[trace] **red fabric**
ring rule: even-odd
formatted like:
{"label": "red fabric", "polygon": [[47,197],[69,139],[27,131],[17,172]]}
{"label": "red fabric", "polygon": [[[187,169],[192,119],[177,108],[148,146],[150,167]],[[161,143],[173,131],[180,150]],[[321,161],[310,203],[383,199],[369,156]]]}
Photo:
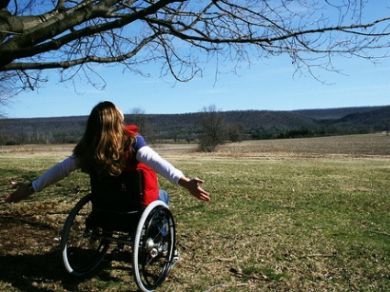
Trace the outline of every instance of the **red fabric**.
{"label": "red fabric", "polygon": [[128,135],[133,137],[137,135],[139,130],[138,126],[134,124],[129,124],[124,127],[125,133],[128,134]]}
{"label": "red fabric", "polygon": [[142,163],[138,162],[136,168],[137,170],[141,170],[143,173],[143,177],[144,193],[143,198],[141,204],[145,207],[154,201],[158,199],[159,195],[159,188],[157,174],[150,168],[146,165]]}
{"label": "red fabric", "polygon": [[[143,180],[144,192],[141,204],[145,207],[154,201],[158,199],[159,195],[159,188],[158,179],[157,175],[153,169],[142,163],[137,161],[134,156],[129,159],[128,170],[141,170],[143,174]],[[133,137],[138,134],[138,126],[133,124],[129,124],[124,127],[125,133]]]}

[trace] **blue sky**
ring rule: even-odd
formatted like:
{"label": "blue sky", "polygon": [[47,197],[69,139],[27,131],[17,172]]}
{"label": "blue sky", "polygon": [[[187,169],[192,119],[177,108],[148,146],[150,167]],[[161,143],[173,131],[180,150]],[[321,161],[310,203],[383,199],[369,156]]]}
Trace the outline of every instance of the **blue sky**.
{"label": "blue sky", "polygon": [[[219,62],[219,71],[225,71],[215,76],[216,68],[212,61],[206,66],[202,76],[185,83],[175,82],[172,77],[159,78],[160,64],[150,64],[143,68],[147,72],[151,72],[153,77],[144,77],[128,72],[124,74],[122,65],[96,68],[106,82],[106,87],[102,90],[97,90],[84,80],[77,78],[75,88],[71,82],[60,83],[57,73],[47,71],[49,81],[41,89],[31,92],[24,92],[13,98],[6,107],[1,108],[8,118],[14,118],[88,115],[92,107],[100,101],[110,100],[117,104],[125,113],[131,113],[135,107],[149,114],[163,114],[197,112],[210,105],[214,105],[220,110],[282,110],[390,105],[390,59],[382,59],[375,64],[363,59],[335,57],[332,63],[341,73],[320,70],[316,71],[321,82],[316,80],[305,71],[294,74],[295,68],[287,56],[256,60],[252,59],[250,67],[247,63],[242,63],[236,74],[232,73],[232,64]],[[387,11],[379,11],[375,3],[369,10],[370,14],[388,14]]]}
{"label": "blue sky", "polygon": [[277,57],[266,60],[261,60],[250,66],[244,64],[237,74],[226,72],[215,77],[215,68],[209,68],[202,78],[197,78],[186,83],[174,82],[172,78],[144,77],[122,72],[121,66],[115,66],[109,69],[101,69],[101,74],[105,77],[106,83],[105,89],[101,90],[96,89],[81,80],[74,86],[70,83],[60,83],[56,74],[49,73],[49,82],[37,91],[21,93],[13,99],[4,110],[9,118],[88,115],[92,107],[101,100],[110,100],[114,102],[126,113],[131,113],[134,108],[140,108],[147,113],[164,114],[194,112],[202,110],[204,106],[214,105],[221,110],[285,110],[319,108],[353,107],[358,106],[390,105],[390,60],[383,60],[378,64],[374,64],[365,60],[336,58],[334,64],[342,73],[318,71],[321,82],[306,74],[294,73],[295,69],[288,58]]}

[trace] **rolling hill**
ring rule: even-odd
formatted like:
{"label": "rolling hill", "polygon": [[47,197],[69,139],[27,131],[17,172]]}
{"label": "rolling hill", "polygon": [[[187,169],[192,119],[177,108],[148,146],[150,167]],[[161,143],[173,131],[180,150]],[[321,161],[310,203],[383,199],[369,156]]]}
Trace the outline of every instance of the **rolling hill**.
{"label": "rolling hill", "polygon": [[[218,115],[222,118],[227,129],[234,129],[239,131],[242,139],[254,139],[315,136],[340,134],[367,133],[379,131],[390,131],[390,106],[378,106],[376,107],[366,107],[285,111],[259,111],[255,110],[218,112]],[[49,143],[74,143],[79,140],[84,130],[87,116],[74,116],[72,117],[32,118],[22,119],[0,119],[0,144]],[[182,140],[190,141],[196,139],[201,131],[201,121],[206,117],[206,113],[198,112],[199,113],[176,114],[159,114],[125,115],[126,123],[136,123],[140,125],[143,134],[152,140],[172,139],[177,141]]]}

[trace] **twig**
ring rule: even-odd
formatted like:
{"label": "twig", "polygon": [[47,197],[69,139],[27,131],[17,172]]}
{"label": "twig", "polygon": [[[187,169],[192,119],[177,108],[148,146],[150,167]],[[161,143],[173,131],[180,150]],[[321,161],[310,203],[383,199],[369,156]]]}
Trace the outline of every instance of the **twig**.
{"label": "twig", "polygon": [[235,261],[233,260],[237,259],[237,257],[225,258],[216,257],[216,259],[222,262],[226,262]]}
{"label": "twig", "polygon": [[370,230],[371,233],[373,233],[381,235],[390,236],[390,234],[385,232],[374,231]]}
{"label": "twig", "polygon": [[235,287],[239,287],[246,286],[249,284],[247,283],[239,283],[235,284],[219,284],[211,287],[206,290],[205,291],[205,292],[209,292],[215,289],[220,288],[226,288],[234,286]]}
{"label": "twig", "polygon": [[334,257],[337,255],[334,253],[332,254],[312,254],[299,256],[298,258],[305,258],[320,257]]}

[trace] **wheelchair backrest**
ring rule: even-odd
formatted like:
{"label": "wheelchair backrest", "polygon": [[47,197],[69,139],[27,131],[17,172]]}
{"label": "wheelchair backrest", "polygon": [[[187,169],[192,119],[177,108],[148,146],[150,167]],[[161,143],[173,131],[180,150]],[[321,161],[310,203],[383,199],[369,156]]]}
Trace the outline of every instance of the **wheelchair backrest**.
{"label": "wheelchair backrest", "polygon": [[138,170],[123,172],[118,176],[108,176],[101,177],[90,175],[91,182],[92,200],[93,209],[117,212],[127,212],[138,211],[142,209],[142,204],[141,204],[144,191],[143,177],[142,172]]}

